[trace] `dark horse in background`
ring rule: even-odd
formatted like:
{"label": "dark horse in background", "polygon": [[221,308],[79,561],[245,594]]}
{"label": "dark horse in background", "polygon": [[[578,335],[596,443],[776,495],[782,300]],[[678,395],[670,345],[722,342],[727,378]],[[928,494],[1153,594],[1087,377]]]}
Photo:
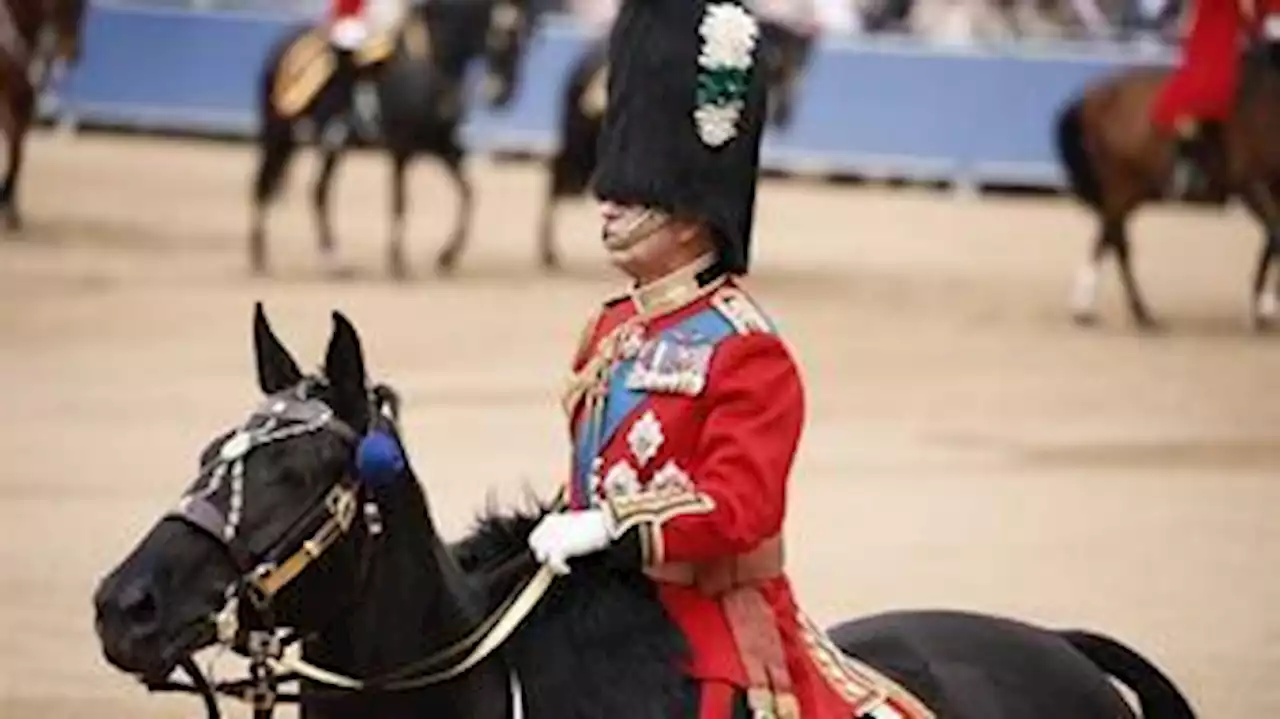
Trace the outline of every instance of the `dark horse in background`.
{"label": "dark horse in background", "polygon": [[[597,163],[597,143],[606,102],[607,62],[607,40],[600,40],[589,46],[572,67],[562,93],[559,126],[558,148],[548,162],[550,177],[542,210],[539,231],[539,251],[542,265],[549,269],[558,268],[559,261],[555,246],[554,213],[559,201],[582,194],[587,188]],[[768,122],[773,128],[784,129],[791,123],[797,87],[808,64],[814,40],[812,35],[794,30],[784,24],[761,20],[762,61],[768,89]]]}
{"label": "dark horse in background", "polygon": [[469,232],[473,201],[472,186],[463,169],[465,153],[457,133],[466,108],[466,74],[474,60],[484,57],[486,69],[485,88],[491,107],[505,107],[517,91],[525,45],[537,20],[524,0],[435,0],[413,6],[401,27],[390,36],[376,38],[354,53],[339,53],[328,43],[324,28],[301,28],[285,36],[270,54],[261,81],[259,99],[262,122],[259,140],[260,160],[254,185],[250,245],[251,267],[257,273],[265,272],[268,264],[265,228],[267,206],[275,197],[305,129],[317,138],[322,159],[311,197],[323,258],[337,271],[336,242],[329,218],[330,187],[336,168],[351,139],[354,91],[358,74],[376,81],[379,110],[379,137],[392,161],[392,225],[386,254],[390,273],[400,279],[408,274],[404,248],[404,226],[407,203],[405,176],[409,162],[417,152],[440,158],[458,190],[460,202],[456,223],[436,264],[444,271],[453,267]]}
{"label": "dark horse in background", "polygon": [[[574,572],[555,580],[500,647],[488,654],[467,653],[497,631],[519,598],[506,602],[536,568],[525,544],[542,511],[487,515],[464,540],[449,546],[439,535],[423,488],[405,457],[388,472],[361,471],[372,427],[392,446],[401,447],[394,413],[383,410],[378,385],[371,388],[357,331],[337,312],[321,376],[306,376],[273,332],[259,304],[253,321],[261,405],[243,424],[214,438],[200,454],[200,473],[183,498],[101,582],[94,596],[97,634],[108,662],[156,688],[176,666],[191,666],[190,654],[218,642],[241,648],[254,627],[291,627],[304,637],[303,654],[310,665],[351,678],[375,678],[361,689],[327,690],[332,678],[303,681],[301,699],[307,717],[502,719],[519,706],[528,719],[579,717],[662,719],[681,716],[690,691],[679,670],[686,645],[665,613],[649,579],[606,551],[574,562]],[[838,648],[904,685],[943,719],[1129,719],[1138,716],[1108,679],[1112,676],[1134,690],[1144,719],[1193,719],[1192,709],[1172,683],[1144,658],[1110,638],[1084,631],[1053,631],[1002,618],[947,611],[889,613],[844,623],[831,631]],[[398,690],[393,683],[440,670],[436,681]]]}
{"label": "dark horse in background", "polygon": [[[1157,325],[1141,295],[1131,265],[1131,251],[1127,228],[1129,217],[1143,204],[1166,197],[1175,161],[1175,142],[1161,134],[1149,120],[1152,103],[1170,71],[1165,68],[1130,68],[1093,85],[1064,107],[1057,120],[1057,147],[1073,192],[1098,218],[1099,229],[1090,260],[1078,271],[1071,303],[1075,320],[1084,325],[1096,320],[1096,290],[1101,265],[1109,254],[1115,255],[1132,317],[1140,327],[1151,328]],[[1272,289],[1266,287],[1270,272],[1280,254],[1280,62],[1275,48],[1257,44],[1246,52],[1243,77],[1233,118],[1207,136],[1216,138],[1203,159],[1203,168],[1211,183],[1213,200],[1221,203],[1238,196],[1263,227],[1263,238],[1249,299],[1251,321],[1255,330],[1265,330],[1277,319],[1280,296],[1280,272]]]}
{"label": "dark horse in background", "polygon": [[81,34],[87,0],[0,0],[0,92],[4,93],[0,107],[0,126],[8,140],[8,168],[0,189],[0,205],[8,230],[19,230],[22,223],[17,201],[19,180],[24,157],[25,136],[34,118],[37,98],[51,74],[50,70],[56,61],[68,65],[78,63],[81,47]]}

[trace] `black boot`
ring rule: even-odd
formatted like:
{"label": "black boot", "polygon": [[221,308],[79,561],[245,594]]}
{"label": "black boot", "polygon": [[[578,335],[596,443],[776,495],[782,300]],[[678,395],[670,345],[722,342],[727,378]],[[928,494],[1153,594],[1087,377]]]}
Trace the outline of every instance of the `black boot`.
{"label": "black boot", "polygon": [[1172,194],[1179,199],[1188,200],[1203,199],[1210,188],[1209,170],[1211,157],[1211,142],[1214,136],[1210,128],[1198,127],[1190,136],[1180,136],[1175,142],[1175,156],[1172,180]]}

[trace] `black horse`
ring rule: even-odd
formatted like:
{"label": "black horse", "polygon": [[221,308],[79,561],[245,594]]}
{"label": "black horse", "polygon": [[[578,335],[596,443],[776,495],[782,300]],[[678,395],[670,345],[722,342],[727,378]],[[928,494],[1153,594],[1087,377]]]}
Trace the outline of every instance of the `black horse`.
{"label": "black horse", "polygon": [[[524,542],[544,509],[482,518],[478,529],[456,545],[446,545],[435,529],[425,493],[407,461],[382,463],[393,471],[370,472],[357,445],[374,428],[400,448],[394,423],[369,385],[359,338],[350,323],[336,312],[322,377],[306,377],[270,329],[259,305],[254,324],[258,380],[265,402],[244,424],[209,443],[200,457],[201,474],[181,501],[103,581],[94,596],[97,632],[108,662],[157,686],[192,653],[219,640],[261,657],[244,638],[265,627],[292,626],[305,637],[304,660],[339,677],[306,673],[300,698],[308,716],[494,719],[512,716],[517,701],[530,719],[573,717],[648,719],[683,716],[692,689],[678,670],[686,644],[665,613],[649,580],[606,552],[576,561],[572,574],[554,581],[534,605],[515,595],[535,568]],[[838,646],[900,682],[946,719],[1130,719],[1137,716],[1108,681],[1108,673],[1135,690],[1145,719],[1192,719],[1193,712],[1175,687],[1149,662],[1111,639],[1084,632],[1055,632],[1004,619],[951,612],[903,612],[848,622],[833,631]],[[362,689],[324,689],[353,677],[369,679]],[[508,637],[501,646],[481,650],[494,635]],[[492,618],[524,617],[515,628]]]}
{"label": "black horse", "polygon": [[[311,194],[322,256],[337,270],[335,240],[328,213],[331,183],[340,158],[353,140],[354,91],[361,78],[376,84],[379,113],[377,139],[388,148],[392,162],[392,226],[388,247],[389,270],[394,277],[405,278],[408,270],[404,254],[405,173],[411,157],[421,152],[441,159],[459,192],[460,204],[456,224],[436,264],[444,271],[453,267],[469,232],[474,192],[463,168],[465,153],[457,134],[465,112],[466,74],[474,59],[485,58],[487,71],[485,89],[491,107],[505,107],[517,91],[526,42],[533,32],[536,19],[525,0],[440,0],[416,5],[394,37],[387,38],[389,56],[368,58],[375,45],[350,53],[334,51],[316,28],[300,28],[286,35],[269,55],[260,85],[260,160],[254,184],[250,244],[251,267],[257,274],[267,271],[265,224],[267,206],[275,196],[305,128],[318,137],[322,160]],[[307,85],[309,73],[324,73],[322,86]]]}
{"label": "black horse", "polygon": [[[573,65],[563,89],[561,101],[558,148],[548,161],[549,180],[542,210],[539,233],[540,261],[545,268],[554,269],[560,265],[555,247],[554,212],[561,200],[582,194],[588,187],[597,162],[597,143],[604,111],[607,74],[607,40],[600,40],[590,45]],[[784,129],[790,125],[795,103],[796,87],[806,69],[811,53],[813,37],[782,24],[762,20],[761,25],[761,54],[768,92],[768,122],[775,128]]]}

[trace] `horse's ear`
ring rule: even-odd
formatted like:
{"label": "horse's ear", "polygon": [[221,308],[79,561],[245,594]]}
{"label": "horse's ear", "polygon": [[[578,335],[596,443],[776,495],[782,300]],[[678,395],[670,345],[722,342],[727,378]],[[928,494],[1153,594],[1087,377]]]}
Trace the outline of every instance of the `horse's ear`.
{"label": "horse's ear", "polygon": [[353,325],[341,312],[333,311],[333,331],[325,358],[325,373],[333,393],[333,408],[339,417],[359,431],[363,431],[368,422],[369,403],[366,387],[366,373],[361,342]]}
{"label": "horse's ear", "polygon": [[296,362],[275,335],[266,318],[262,303],[258,301],[255,305],[253,325],[254,342],[259,386],[264,393],[270,395],[296,385],[302,378],[302,374]]}

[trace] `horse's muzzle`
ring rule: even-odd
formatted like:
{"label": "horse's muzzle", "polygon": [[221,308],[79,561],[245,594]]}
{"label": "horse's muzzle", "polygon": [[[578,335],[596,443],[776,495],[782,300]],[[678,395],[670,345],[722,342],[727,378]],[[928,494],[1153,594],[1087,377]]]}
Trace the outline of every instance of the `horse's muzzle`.
{"label": "horse's muzzle", "polygon": [[143,675],[159,674],[167,669],[159,598],[153,584],[137,576],[124,581],[109,576],[94,595],[95,615],[95,627],[105,657],[112,665],[125,672]]}

